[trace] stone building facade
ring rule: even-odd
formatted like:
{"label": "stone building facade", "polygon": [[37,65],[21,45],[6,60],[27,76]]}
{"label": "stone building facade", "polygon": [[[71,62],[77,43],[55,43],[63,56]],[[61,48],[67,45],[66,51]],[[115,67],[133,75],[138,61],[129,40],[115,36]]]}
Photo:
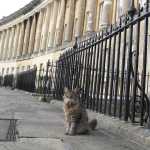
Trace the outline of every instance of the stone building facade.
{"label": "stone building facade", "polygon": [[[95,33],[110,25],[115,23],[122,15],[127,13],[131,6],[132,0],[33,0],[27,5],[21,9],[15,12],[9,16],[5,17],[0,20],[0,75],[15,73],[19,71],[23,71],[32,68],[36,65],[37,67],[44,66],[49,59],[54,61],[59,58],[60,54],[64,52],[65,48],[72,46],[76,37],[78,38],[78,41],[83,40]],[[145,0],[134,0],[134,5],[137,9],[139,3],[144,4]]]}

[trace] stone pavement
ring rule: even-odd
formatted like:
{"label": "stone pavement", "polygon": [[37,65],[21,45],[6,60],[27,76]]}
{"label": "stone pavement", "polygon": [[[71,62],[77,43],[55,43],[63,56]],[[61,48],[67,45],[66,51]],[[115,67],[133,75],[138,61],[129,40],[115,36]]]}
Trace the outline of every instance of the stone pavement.
{"label": "stone pavement", "polygon": [[[12,91],[4,88],[0,88],[0,119],[18,119],[17,124],[17,133],[18,133],[16,142],[8,142],[0,141],[0,150],[143,150],[147,149],[142,146],[129,141],[122,137],[108,132],[98,128],[97,130],[93,132],[89,135],[75,136],[68,136],[64,135],[64,117],[62,109],[62,102],[54,101],[50,103],[45,103],[39,102],[37,98],[31,96],[31,94],[22,91],[16,90]],[[5,122],[0,122],[0,138],[4,137],[7,127],[8,129],[8,123],[4,121]]]}

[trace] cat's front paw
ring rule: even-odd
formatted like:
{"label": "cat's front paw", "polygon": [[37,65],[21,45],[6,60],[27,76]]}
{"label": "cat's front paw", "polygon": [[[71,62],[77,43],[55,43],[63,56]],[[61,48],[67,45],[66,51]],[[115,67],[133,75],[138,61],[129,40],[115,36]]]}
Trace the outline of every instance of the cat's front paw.
{"label": "cat's front paw", "polygon": [[65,132],[65,135],[69,135],[69,133],[67,132]]}
{"label": "cat's front paw", "polygon": [[65,132],[65,136],[66,135],[74,136],[75,134],[75,132]]}
{"label": "cat's front paw", "polygon": [[77,135],[76,134],[76,132],[74,131],[72,131],[68,133],[68,135],[73,136]]}
{"label": "cat's front paw", "polygon": [[69,128],[66,128],[65,133],[65,135],[69,135]]}
{"label": "cat's front paw", "polygon": [[71,136],[75,136],[77,134],[73,133],[70,133],[67,135]]}

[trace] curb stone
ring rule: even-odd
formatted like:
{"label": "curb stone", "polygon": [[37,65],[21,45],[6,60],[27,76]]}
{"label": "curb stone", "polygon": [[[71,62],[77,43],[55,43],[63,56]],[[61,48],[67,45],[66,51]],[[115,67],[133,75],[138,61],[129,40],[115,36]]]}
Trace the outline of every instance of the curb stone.
{"label": "curb stone", "polygon": [[136,125],[131,124],[133,123],[123,121],[118,118],[114,118],[114,117],[107,116],[103,114],[96,113],[88,110],[89,119],[95,117],[98,121],[98,128],[106,130],[111,133],[116,134],[125,138],[138,144],[141,144],[146,147],[146,148],[150,146],[150,130],[143,127]]}

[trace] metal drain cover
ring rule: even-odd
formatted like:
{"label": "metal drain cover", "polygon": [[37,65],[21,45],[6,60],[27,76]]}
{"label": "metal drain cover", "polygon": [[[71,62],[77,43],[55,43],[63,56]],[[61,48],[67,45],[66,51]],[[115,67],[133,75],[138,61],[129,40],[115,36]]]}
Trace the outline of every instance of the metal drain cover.
{"label": "metal drain cover", "polygon": [[15,119],[0,119],[0,141],[16,141],[16,124],[17,120]]}

